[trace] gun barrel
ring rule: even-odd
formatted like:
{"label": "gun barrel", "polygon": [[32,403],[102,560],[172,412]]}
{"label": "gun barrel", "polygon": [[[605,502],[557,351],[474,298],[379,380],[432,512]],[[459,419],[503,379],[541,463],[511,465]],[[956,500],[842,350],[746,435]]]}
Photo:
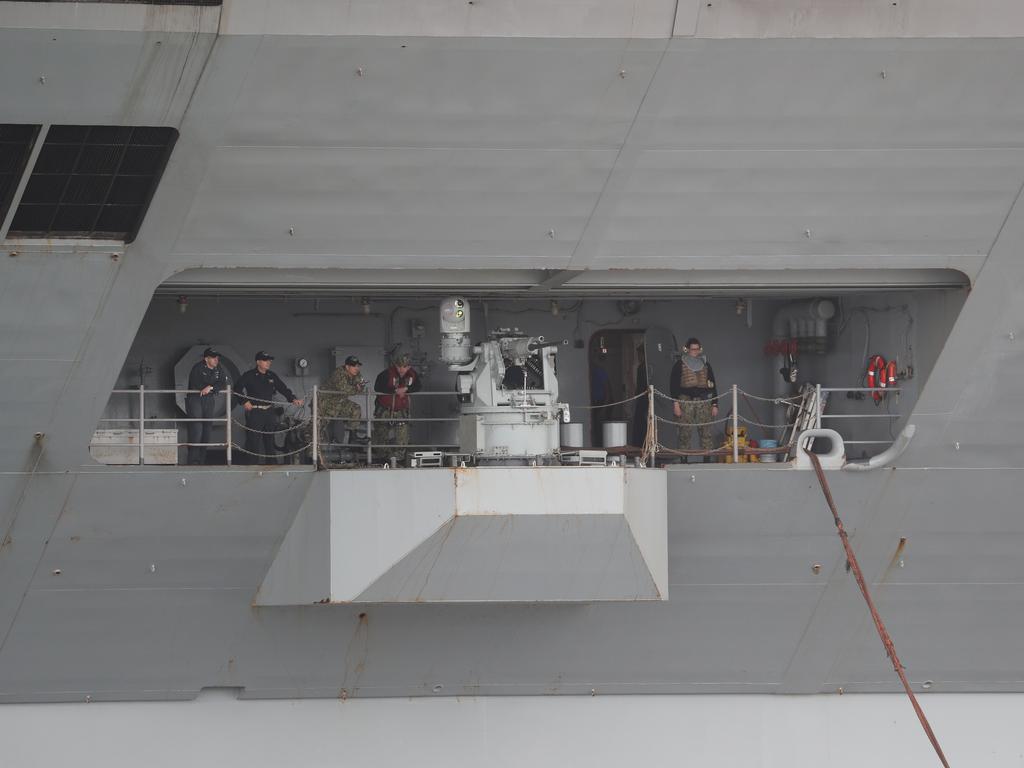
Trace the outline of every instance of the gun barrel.
{"label": "gun barrel", "polygon": [[562,342],[556,341],[547,341],[543,342],[530,343],[528,347],[529,351],[535,351],[542,348],[558,346]]}

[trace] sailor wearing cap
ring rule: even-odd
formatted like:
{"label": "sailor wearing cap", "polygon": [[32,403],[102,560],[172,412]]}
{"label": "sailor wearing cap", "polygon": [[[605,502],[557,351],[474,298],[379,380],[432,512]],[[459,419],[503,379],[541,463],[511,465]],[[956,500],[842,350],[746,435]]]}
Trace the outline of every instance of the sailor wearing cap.
{"label": "sailor wearing cap", "polygon": [[275,392],[280,393],[287,401],[297,406],[303,405],[304,401],[298,398],[284,383],[279,376],[269,371],[274,357],[260,350],[255,356],[255,367],[241,376],[236,386],[236,395],[241,402],[246,413],[246,426],[247,430],[246,451],[256,459],[255,463],[277,463],[277,450],[274,437],[279,426],[278,418],[272,407],[272,402]]}
{"label": "sailor wearing cap", "polygon": [[344,419],[345,428],[353,433],[352,441],[361,442],[366,440],[365,432],[362,428],[360,404],[349,400],[350,396],[365,393],[367,383],[361,374],[361,362],[355,355],[348,355],[341,367],[336,368],[327,381],[324,387],[325,393],[320,396],[319,405],[320,429],[321,443],[327,448],[332,442],[332,425],[336,419]]}
{"label": "sailor wearing cap", "polygon": [[208,346],[204,351],[202,359],[193,366],[189,375],[187,387],[190,391],[185,397],[186,413],[190,419],[203,419],[204,421],[187,421],[188,448],[187,453],[188,464],[193,465],[205,464],[207,451],[206,444],[210,442],[211,426],[217,402],[216,395],[227,388],[230,382],[226,373],[219,363],[220,353]]}
{"label": "sailor wearing cap", "polygon": [[376,446],[401,446],[387,454],[396,458],[398,462],[403,462],[405,457],[405,447],[409,441],[409,425],[407,420],[410,416],[410,403],[409,394],[421,390],[422,386],[418,373],[411,367],[411,359],[409,353],[400,353],[393,358],[392,365],[377,376],[374,387],[375,391],[379,393],[375,401],[373,432],[372,443]]}

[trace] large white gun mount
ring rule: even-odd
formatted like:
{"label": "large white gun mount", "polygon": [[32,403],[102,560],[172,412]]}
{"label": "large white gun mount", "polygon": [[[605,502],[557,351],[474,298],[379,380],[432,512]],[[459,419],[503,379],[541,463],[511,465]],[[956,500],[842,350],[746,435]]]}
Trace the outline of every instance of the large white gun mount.
{"label": "large white gun mount", "polygon": [[461,406],[458,438],[461,452],[472,455],[479,463],[555,463],[559,449],[559,422],[569,422],[569,406],[558,402],[558,387],[555,361],[558,342],[546,342],[543,337],[528,336],[514,328],[502,328],[490,333],[487,340],[474,346],[470,340],[470,314],[468,301],[461,297],[451,297],[442,302],[440,310],[441,334],[441,357],[450,370],[457,373],[456,388]]}

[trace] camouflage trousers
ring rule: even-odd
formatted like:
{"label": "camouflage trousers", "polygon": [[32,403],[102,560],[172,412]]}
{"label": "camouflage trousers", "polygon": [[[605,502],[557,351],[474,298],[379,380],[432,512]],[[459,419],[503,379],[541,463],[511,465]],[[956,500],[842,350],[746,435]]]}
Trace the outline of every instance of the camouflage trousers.
{"label": "camouflage trousers", "polygon": [[[320,413],[319,436],[321,444],[325,446],[337,442],[344,442],[344,440],[335,438],[335,424],[343,424],[345,429],[357,431],[365,427],[365,422],[361,419],[362,413],[358,404],[350,401],[342,401],[323,408]],[[345,421],[336,421],[332,419],[345,419]]]}
{"label": "camouflage trousers", "polygon": [[710,422],[712,418],[711,408],[714,404],[711,400],[699,399],[693,399],[683,396],[681,399],[682,415],[679,422],[678,433],[678,446],[680,450],[689,450],[693,431],[696,426],[701,450],[711,450],[713,447]]}
{"label": "camouflage trousers", "polygon": [[[406,451],[403,447],[409,444],[409,423],[399,419],[409,419],[409,410],[399,410],[393,411],[383,406],[377,405],[374,411],[374,420],[372,434],[372,442],[374,446],[374,454],[378,456],[380,461],[384,461],[393,456],[400,462],[404,462]],[[399,448],[390,448],[386,446],[402,446]],[[376,421],[376,419],[385,419],[385,421]]]}

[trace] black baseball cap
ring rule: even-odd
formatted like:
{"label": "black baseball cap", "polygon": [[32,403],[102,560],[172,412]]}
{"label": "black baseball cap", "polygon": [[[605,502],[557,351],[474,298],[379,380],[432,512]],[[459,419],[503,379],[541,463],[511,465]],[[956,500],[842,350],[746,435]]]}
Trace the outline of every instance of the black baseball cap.
{"label": "black baseball cap", "polygon": [[362,366],[362,362],[354,355],[351,355],[345,358],[344,365]]}
{"label": "black baseball cap", "polygon": [[203,353],[203,357],[214,357],[219,358],[221,355],[221,353],[207,346]]}
{"label": "black baseball cap", "polygon": [[274,359],[274,356],[270,355],[262,350],[257,352],[255,356],[255,361],[270,361]]}

